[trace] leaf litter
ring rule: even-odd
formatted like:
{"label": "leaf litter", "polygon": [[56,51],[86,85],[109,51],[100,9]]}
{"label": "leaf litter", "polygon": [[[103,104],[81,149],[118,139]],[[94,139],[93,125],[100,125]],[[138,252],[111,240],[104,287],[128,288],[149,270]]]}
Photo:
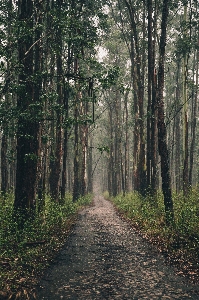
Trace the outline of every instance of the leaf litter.
{"label": "leaf litter", "polygon": [[155,246],[148,242],[132,228],[129,223],[119,217],[111,203],[100,196],[96,196],[94,200],[94,205],[81,211],[76,224],[73,229],[65,245],[57,257],[55,263],[50,266],[46,271],[39,284],[36,295],[38,300],[78,299],[82,300],[107,299],[198,299],[199,295],[199,285],[191,283],[187,278],[177,274],[177,269],[170,265],[163,255],[159,252]]}

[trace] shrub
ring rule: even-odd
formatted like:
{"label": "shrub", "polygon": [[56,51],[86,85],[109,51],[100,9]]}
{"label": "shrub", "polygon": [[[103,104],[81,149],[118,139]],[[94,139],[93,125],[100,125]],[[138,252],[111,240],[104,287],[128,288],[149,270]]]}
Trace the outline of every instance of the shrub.
{"label": "shrub", "polygon": [[36,274],[46,267],[56,252],[63,244],[67,238],[69,229],[73,222],[73,217],[81,206],[89,204],[92,199],[92,195],[88,195],[79,199],[76,203],[72,203],[72,196],[68,194],[60,204],[55,202],[47,196],[45,200],[45,205],[42,212],[37,211],[34,219],[25,222],[23,230],[18,230],[18,227],[16,223],[13,219],[13,205],[14,199],[13,195],[8,195],[4,198],[0,198],[0,252],[1,253],[0,260],[0,290],[10,293],[16,293],[17,289],[20,289],[20,277],[27,283],[34,279],[34,274]]}
{"label": "shrub", "polygon": [[175,217],[175,226],[172,228],[165,225],[165,215],[163,197],[162,193],[158,193],[156,199],[149,196],[144,197],[136,192],[127,194],[125,197],[121,194],[114,198],[111,199],[117,207],[135,224],[139,225],[139,228],[150,236],[155,238],[156,237],[161,238],[164,242],[166,247],[175,251],[179,249],[186,249],[186,253],[190,252],[199,253],[199,224],[198,220],[199,216],[199,192],[193,189],[185,199],[182,193],[177,194],[173,194],[174,209]]}

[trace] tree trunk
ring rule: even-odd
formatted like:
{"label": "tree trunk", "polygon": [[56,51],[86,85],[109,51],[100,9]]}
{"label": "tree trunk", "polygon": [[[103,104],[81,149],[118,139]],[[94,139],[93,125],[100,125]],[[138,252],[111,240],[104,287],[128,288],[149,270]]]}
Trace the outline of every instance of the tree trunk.
{"label": "tree trunk", "polygon": [[109,149],[110,147],[109,160],[108,177],[108,185],[109,189],[108,189],[110,197],[111,196],[113,195],[113,191],[114,187],[113,188],[114,181],[113,177],[114,167],[114,160],[113,153],[114,149],[113,148],[113,113],[112,108],[113,107],[109,106],[109,110],[110,132],[110,144]]}
{"label": "tree trunk", "polygon": [[129,117],[128,108],[128,93],[129,95],[128,91],[125,95],[124,104],[125,115],[124,119],[125,127],[125,146],[124,153],[125,151],[124,158],[124,187],[125,193],[128,192],[129,192],[129,157],[129,128],[128,121]]}
{"label": "tree trunk", "polygon": [[20,26],[26,26],[27,30],[27,33],[25,37],[21,36],[18,37],[18,49],[19,59],[21,66],[19,77],[19,83],[20,89],[17,101],[17,107],[20,114],[18,119],[17,138],[17,156],[16,179],[16,183],[14,207],[16,211],[19,210],[24,213],[24,219],[34,215],[35,207],[36,182],[37,178],[38,145],[38,137],[39,123],[32,110],[31,104],[33,104],[34,92],[32,79],[33,73],[33,36],[32,32],[33,26],[33,2],[30,0],[18,0],[18,19],[20,23]]}
{"label": "tree trunk", "polygon": [[152,0],[148,0],[147,2],[148,10],[148,96],[147,117],[147,188],[150,192],[152,183],[151,184],[152,178],[151,180],[152,174],[152,167],[151,162],[152,158],[151,139],[151,129],[152,111],[151,107],[152,103],[152,79],[154,71],[153,64],[153,53],[152,32],[152,14],[153,10],[152,5]]}
{"label": "tree trunk", "polygon": [[179,167],[181,164],[181,145],[182,145],[181,141],[181,137],[180,118],[180,111],[181,107],[180,102],[180,86],[181,88],[180,81],[180,58],[177,58],[177,64],[176,83],[176,91],[175,110],[176,114],[175,121],[175,182],[176,192],[180,192],[181,188],[182,188],[181,183],[181,171]]}
{"label": "tree trunk", "polygon": [[[67,150],[68,144],[68,129],[66,128],[64,128],[64,135],[63,152],[63,160],[62,177],[61,195],[62,199],[66,198],[65,197],[66,187],[66,171],[67,165],[66,167],[67,161],[67,156],[68,148]],[[64,103],[65,117],[67,120],[68,116],[68,103],[69,93],[68,89],[69,89],[68,83],[66,84],[64,84]]]}
{"label": "tree trunk", "polygon": [[57,0],[57,17],[59,21],[59,23],[56,28],[56,48],[57,46],[56,53],[57,51],[56,56],[57,78],[57,103],[59,106],[57,110],[56,133],[56,139],[55,158],[53,162],[54,166],[53,167],[53,172],[51,175],[51,197],[55,200],[53,201],[59,202],[60,194],[60,183],[61,165],[61,161],[63,152],[62,145],[62,128],[63,118],[61,110],[61,106],[63,105],[63,81],[62,58],[62,40],[61,19],[61,15],[63,0]]}
{"label": "tree trunk", "polygon": [[73,195],[73,202],[76,202],[80,196],[81,192],[80,191],[80,178],[79,180],[80,173],[80,165],[79,158],[80,160],[79,153],[79,132],[78,115],[79,115],[78,108],[77,99],[76,101],[75,109],[74,113],[75,125],[74,133],[75,137],[74,150],[74,176]]}
{"label": "tree trunk", "polygon": [[[196,59],[194,59],[194,68],[196,63],[196,79],[195,86],[196,84],[195,92],[195,96],[193,92],[193,99],[194,103],[193,104],[192,121],[192,136],[190,150],[190,161],[189,180],[189,185],[192,186],[192,177],[193,171],[194,153],[196,141],[196,123],[197,125],[196,119],[198,107],[197,103],[198,99],[198,92],[199,74],[199,47],[196,51]],[[199,35],[198,37],[198,48],[199,46]],[[194,79],[194,71],[193,73],[193,81]]]}
{"label": "tree trunk", "polygon": [[[81,196],[83,196],[86,194],[87,188],[87,146],[88,142],[87,138],[88,134],[88,127],[85,123],[85,125],[81,125],[80,131],[81,135],[81,146],[82,156],[81,175]],[[81,106],[81,110],[82,118],[84,118],[84,116],[87,116],[88,110],[88,103],[83,103],[82,101]]]}
{"label": "tree trunk", "polygon": [[[35,46],[34,57],[34,75],[35,79],[34,84],[34,93],[33,95],[34,99],[34,103],[37,104],[38,109],[39,110],[35,112],[38,113],[43,110],[43,104],[40,98],[42,93],[42,84],[43,84],[41,76],[43,64],[42,57],[42,45],[40,39],[41,39],[42,31],[43,13],[42,15],[43,10],[44,12],[42,4],[39,0],[35,0],[36,13],[35,16],[35,21],[39,26],[36,27],[35,32],[35,39],[37,42]],[[41,121],[39,122],[38,135],[38,165],[37,180],[38,188],[37,186],[38,200],[38,208],[42,211],[44,206],[44,202],[43,187],[41,179],[41,174],[42,170],[41,169],[42,165],[41,156],[42,148],[41,150],[42,141],[41,143],[42,137],[42,130]]]}
{"label": "tree trunk", "polygon": [[1,147],[1,192],[3,195],[7,193],[5,192],[8,192],[8,170],[7,153],[8,143],[7,139],[7,135],[3,132],[2,136]]}
{"label": "tree trunk", "polygon": [[91,193],[93,192],[93,176],[92,172],[93,166],[93,146],[92,142],[93,138],[91,135],[90,140],[90,145],[88,149],[88,192]]}
{"label": "tree trunk", "polygon": [[169,166],[169,155],[167,145],[167,135],[165,122],[164,117],[164,103],[163,99],[164,81],[164,65],[165,57],[166,37],[166,33],[168,14],[168,8],[169,0],[164,0],[163,3],[162,16],[161,29],[161,33],[159,51],[159,59],[158,82],[157,100],[158,118],[158,145],[159,153],[161,160],[161,166],[162,188],[164,197],[164,201],[166,221],[166,225],[172,225],[174,222],[174,218],[173,203],[171,189],[171,182]]}
{"label": "tree trunk", "polygon": [[[130,1],[124,1],[129,13],[131,25],[131,60],[132,68],[131,75],[133,83],[134,97],[134,116],[135,120],[134,133],[134,179],[133,177],[134,185],[134,189],[141,193],[145,193],[146,183],[145,157],[144,127],[144,111],[143,107],[144,95],[144,78],[142,73],[145,67],[145,54],[144,50],[141,57],[138,29],[137,31],[137,24],[135,16],[135,9],[134,4]],[[143,6],[143,15],[145,14],[145,9]],[[143,28],[143,36],[145,36],[145,31]],[[146,18],[143,16],[143,20]]]}

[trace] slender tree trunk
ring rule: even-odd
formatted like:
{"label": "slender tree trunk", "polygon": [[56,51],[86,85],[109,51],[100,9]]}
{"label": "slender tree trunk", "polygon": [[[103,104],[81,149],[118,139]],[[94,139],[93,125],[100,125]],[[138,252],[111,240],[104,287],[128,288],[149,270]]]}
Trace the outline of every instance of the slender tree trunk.
{"label": "slender tree trunk", "polygon": [[171,182],[169,166],[169,156],[167,144],[167,135],[165,122],[164,117],[164,103],[163,99],[164,81],[164,65],[165,57],[166,37],[166,33],[168,14],[168,10],[169,0],[164,0],[163,3],[162,16],[161,29],[161,33],[159,51],[159,59],[158,82],[157,104],[158,114],[158,146],[159,152],[161,159],[161,166],[162,188],[164,197],[164,201],[166,221],[167,225],[172,225],[174,221],[174,217],[173,204],[171,189]]}
{"label": "slender tree trunk", "polygon": [[181,135],[180,130],[181,132],[180,123],[180,107],[181,109],[180,100],[180,87],[181,89],[180,80],[180,58],[177,58],[177,64],[176,83],[176,91],[175,110],[176,114],[175,121],[175,174],[176,190],[178,193],[181,189],[181,171],[179,167],[181,164],[181,150],[180,145],[182,145],[181,140]]}
{"label": "slender tree trunk", "polygon": [[[116,124],[117,120],[116,116],[116,112],[113,108],[113,105],[112,108],[113,112],[111,120],[112,126],[112,135],[111,139],[112,147],[112,155],[111,160],[112,166],[111,170],[112,174],[112,194],[115,198],[118,192],[117,180],[118,170],[118,164],[117,166],[118,160],[117,156],[118,146],[118,138],[116,128]],[[116,106],[115,104],[114,107]]]}
{"label": "slender tree trunk", "polygon": [[134,90],[133,97],[134,95],[133,104],[134,126],[134,136],[133,141],[134,139],[133,154],[133,187],[135,190],[139,190],[140,183],[139,179],[138,168],[138,155],[140,140],[139,132],[138,117],[139,119],[138,112],[138,106],[137,89],[137,85],[135,80],[134,79],[134,75],[136,72],[136,70],[134,62],[135,57],[134,44],[132,33],[132,30],[131,33],[131,73],[133,89]]}
{"label": "slender tree trunk", "polygon": [[157,29],[157,13],[158,15],[157,8],[157,0],[155,0],[154,6],[153,27],[153,42],[152,63],[152,95],[151,116],[151,154],[152,152],[151,159],[151,182],[152,192],[155,198],[156,196],[158,185],[158,175],[157,177],[158,169],[158,163],[159,159],[158,154],[158,139],[157,118],[158,120],[156,106],[157,106],[156,102],[157,94],[157,72],[155,67],[156,57],[156,51]]}
{"label": "slender tree trunk", "polygon": [[125,183],[124,170],[124,166],[122,152],[122,145],[120,142],[120,155],[121,167],[120,165],[121,171],[121,186],[124,197],[126,192],[125,189]]}
{"label": "slender tree trunk", "polygon": [[152,33],[152,10],[153,12],[152,5],[152,0],[148,0],[147,2],[148,10],[148,96],[147,117],[147,186],[148,190],[151,190],[151,184],[152,170],[151,161],[152,157],[151,140],[151,126],[152,112],[151,108],[152,102],[152,79],[154,70],[153,69],[153,63],[152,65],[153,59],[153,54]]}
{"label": "slender tree trunk", "polygon": [[89,140],[90,140],[90,145],[88,149],[88,192],[91,193],[93,192],[93,176],[92,172],[93,166],[93,144],[92,140],[93,142],[93,137],[91,136]]}
{"label": "slender tree trunk", "polygon": [[109,195],[111,196],[113,195],[113,191],[114,187],[113,186],[114,182],[113,177],[114,167],[114,163],[113,150],[114,152],[113,145],[113,113],[111,105],[109,108],[109,112],[110,130],[110,144],[109,149],[110,147],[109,162],[108,175],[108,179]]}
{"label": "slender tree trunk", "polygon": [[[74,131],[74,173],[73,192],[73,202],[77,201],[81,194],[81,186],[80,167],[81,167],[80,162],[81,157],[80,156],[80,134],[79,117],[79,103],[81,103],[81,100],[82,96],[80,90],[79,83],[75,82],[77,93],[75,98],[74,117],[75,122]],[[75,57],[74,62],[74,74],[78,74],[78,59],[79,58]]]}
{"label": "slender tree trunk", "polygon": [[[188,75],[188,58],[187,49],[185,55],[184,53],[183,62],[183,191],[185,196],[187,195],[189,187],[188,178],[188,124],[187,105],[187,100],[188,94],[187,96],[188,89],[187,85]],[[185,23],[184,36],[185,40],[187,37],[187,30],[186,26],[187,20],[187,4],[185,4],[184,7],[184,21]]]}
{"label": "slender tree trunk", "polygon": [[[134,95],[134,115],[135,119],[134,138],[134,189],[142,193],[145,193],[146,183],[145,156],[144,128],[144,111],[143,107],[144,95],[144,83],[143,76],[142,72],[145,67],[145,52],[141,53],[138,34],[137,25],[135,18],[135,9],[134,4],[130,1],[124,1],[129,13],[131,25],[131,58],[132,70],[131,74],[133,83]],[[145,9],[143,6],[143,14],[145,14]],[[145,37],[145,30],[143,30],[143,34]],[[142,53],[142,59],[140,58]],[[145,17],[142,18],[145,19]]]}
{"label": "slender tree trunk", "polygon": [[[8,126],[7,122],[13,121],[5,119],[2,123],[2,131],[1,152],[1,191],[4,195],[7,192],[10,186],[9,169],[7,154],[9,139],[8,130]],[[10,60],[12,56],[11,44],[12,42],[12,24],[11,26],[12,15],[13,9],[11,0],[8,1],[7,24],[8,22],[7,29],[7,49],[8,53],[7,62],[7,77],[6,82],[7,86],[9,86],[11,79],[11,65]],[[12,98],[11,97],[8,92],[7,94],[6,92],[5,99],[5,107],[6,111],[10,107]]]}
{"label": "slender tree trunk", "polygon": [[115,164],[114,168],[115,170],[115,182],[116,186],[115,191],[116,195],[120,193],[121,192],[122,184],[122,172],[123,168],[121,168],[121,158],[122,160],[121,153],[121,142],[122,138],[121,129],[121,99],[119,91],[116,91],[115,99],[114,104],[115,102],[114,108],[115,116],[114,121],[115,141],[115,148],[114,146],[115,158],[114,160]]}
{"label": "slender tree trunk", "polygon": [[[195,91],[195,95],[193,95],[194,101],[193,105],[192,122],[192,136],[190,150],[190,161],[189,180],[189,185],[192,186],[192,180],[193,168],[194,156],[194,152],[196,141],[196,122],[197,110],[198,92],[199,74],[199,51],[197,48],[196,55],[196,59],[194,59],[194,68],[196,64],[196,81],[195,83],[196,87]],[[198,37],[198,48],[199,46],[199,35]],[[194,80],[194,75],[193,78]]]}
{"label": "slender tree trunk", "polygon": [[80,165],[79,158],[80,160],[79,153],[79,131],[78,116],[79,114],[77,100],[76,101],[74,115],[75,123],[74,136],[75,134],[74,155],[74,177],[73,196],[73,202],[76,202],[80,196],[80,181],[79,177],[80,169]]}
{"label": "slender tree trunk", "polygon": [[[139,91],[139,102],[140,122],[140,138],[141,142],[140,149],[139,165],[140,171],[140,193],[143,195],[147,194],[146,193],[147,184],[146,161],[146,151],[145,134],[146,136],[144,120],[145,119],[144,114],[144,100],[145,82],[146,64],[146,60],[147,58],[145,48],[144,50],[144,46],[141,52],[137,54],[141,56],[140,62],[139,61],[137,69],[138,68],[140,63],[140,69],[138,73],[138,78],[140,78]],[[143,41],[145,41],[147,37],[146,32],[146,0],[143,0],[143,8],[142,6],[143,15],[142,19],[143,19],[142,31]]]}
{"label": "slender tree trunk", "polygon": [[[156,98],[157,80],[157,76],[155,68],[155,39],[153,42],[153,23],[156,22],[152,20],[153,9],[152,0],[148,0],[148,96],[147,119],[147,184],[149,192],[153,195],[155,200],[156,190],[156,175],[157,165],[156,167],[157,159],[157,125]],[[156,24],[154,24],[154,33],[155,29]]]}
{"label": "slender tree trunk", "polygon": [[[151,121],[151,189],[152,193],[154,196],[155,198],[157,191],[157,171],[158,155],[157,151],[158,145],[158,141],[157,136],[158,138],[157,119],[156,101],[157,81],[157,76],[155,67],[154,68],[154,73],[152,74],[153,78],[152,83],[152,99],[151,114],[152,112]],[[155,66],[154,53],[154,50],[153,53],[153,66]]]}
{"label": "slender tree trunk", "polygon": [[[64,135],[63,154],[63,161],[62,176],[62,180],[61,195],[62,199],[65,197],[67,181],[67,175],[66,177],[67,171],[67,165],[68,145],[68,127],[64,128]],[[67,78],[67,82],[64,81],[64,101],[65,119],[67,120],[69,113],[69,87],[70,89],[69,82],[69,78]],[[71,51],[71,43],[69,40],[68,44],[68,48],[67,67],[67,72],[70,73],[71,69],[72,56]],[[70,40],[71,38],[71,31],[69,34]]]}
{"label": "slender tree trunk", "polygon": [[[87,138],[88,132],[88,126],[86,125],[82,125],[80,131],[81,129],[81,144],[82,156],[81,175],[81,194],[83,197],[86,193],[87,189],[87,146],[88,142]],[[82,106],[81,109],[82,117],[86,116],[88,113],[88,104],[82,102],[81,105]]]}
{"label": "slender tree trunk", "polygon": [[18,0],[18,18],[21,26],[26,26],[28,30],[25,38],[20,36],[18,39],[18,46],[19,60],[21,63],[21,70],[19,76],[19,84],[21,89],[18,95],[17,103],[17,107],[20,114],[18,119],[17,138],[17,157],[16,180],[15,199],[14,204],[15,210],[21,210],[24,214],[24,219],[29,216],[33,216],[35,209],[35,200],[36,188],[37,172],[38,150],[38,137],[39,123],[32,110],[31,104],[33,104],[34,92],[32,80],[33,72],[33,51],[32,47],[33,43],[33,36],[32,32],[33,26],[33,2],[30,0]]}
{"label": "slender tree trunk", "polygon": [[125,96],[124,104],[125,116],[124,120],[125,126],[125,147],[124,152],[125,150],[124,159],[124,176],[125,188],[124,186],[125,192],[128,192],[129,190],[129,129],[128,120],[129,116],[128,111],[128,93],[129,95],[128,91]]}
{"label": "slender tree trunk", "polygon": [[54,170],[52,174],[51,175],[51,197],[55,200],[53,201],[59,202],[60,194],[60,185],[61,165],[61,161],[63,152],[62,145],[62,128],[63,118],[61,110],[61,106],[63,105],[63,80],[62,57],[62,32],[60,24],[61,20],[61,15],[63,0],[57,0],[57,17],[59,21],[59,25],[57,25],[56,32],[56,43],[57,51],[56,56],[57,78],[57,95],[58,97],[57,102],[59,106],[57,110],[56,133],[56,140],[55,157],[53,170]]}
{"label": "slender tree trunk", "polygon": [[1,147],[1,191],[3,195],[7,192],[8,192],[8,167],[7,156],[7,152],[8,144],[7,135],[3,132],[2,136]]}
{"label": "slender tree trunk", "polygon": [[[41,39],[42,31],[42,25],[43,21],[42,14],[44,10],[42,4],[39,0],[35,0],[35,6],[36,10],[35,17],[35,23],[39,25],[35,28],[35,39],[37,42],[35,46],[34,53],[34,72],[35,76],[34,85],[34,92],[33,96],[35,105],[37,103],[38,110],[35,112],[39,114],[42,110],[43,108],[43,104],[41,100],[42,88],[42,84],[43,84],[41,76],[43,64],[42,57],[42,45],[40,39]],[[41,178],[42,178],[41,174],[42,170],[42,160],[41,162],[42,152],[42,129],[41,122],[39,122],[38,135],[38,164],[37,179],[38,207],[41,212],[42,211],[44,206],[43,199],[43,188]]]}
{"label": "slender tree trunk", "polygon": [[[62,179],[61,196],[63,200],[65,198],[66,186],[66,171],[67,165],[66,167],[67,161],[68,143],[68,130],[66,127],[64,130],[64,135],[63,152],[63,162],[62,175]],[[64,103],[65,117],[67,120],[68,116],[68,105],[69,93],[68,89],[69,89],[68,83],[66,84],[64,84]]]}

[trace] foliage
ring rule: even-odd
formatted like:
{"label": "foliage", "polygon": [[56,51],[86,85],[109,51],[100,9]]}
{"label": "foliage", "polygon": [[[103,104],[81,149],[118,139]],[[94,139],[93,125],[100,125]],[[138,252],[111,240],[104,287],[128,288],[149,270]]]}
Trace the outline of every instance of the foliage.
{"label": "foliage", "polygon": [[92,199],[92,195],[88,195],[79,199],[76,203],[72,203],[72,196],[68,193],[61,204],[56,203],[46,196],[45,203],[45,207],[43,213],[37,212],[34,222],[26,221],[23,231],[18,231],[16,224],[13,220],[13,195],[9,194],[0,198],[0,225],[0,254],[0,290],[7,295],[14,293],[21,293],[22,285],[26,290],[31,289],[32,286],[36,281],[35,277],[41,274],[42,270],[47,266],[53,257],[63,244],[68,236],[69,230],[73,223],[78,209],[85,205],[89,205]]}
{"label": "foliage", "polygon": [[[111,199],[116,206],[132,223],[147,238],[159,245],[160,249],[166,251],[171,255],[183,257],[184,259],[192,261],[192,263],[198,266],[199,248],[199,226],[198,222],[199,210],[199,205],[198,200],[199,194],[199,190],[197,189],[191,191],[187,197],[185,198],[182,193],[173,195],[175,216],[175,227],[166,227],[164,210],[163,197],[162,193],[158,193],[156,203],[150,196],[142,197],[138,192],[130,193],[125,196],[121,194],[116,197]],[[106,197],[108,196],[106,192]]]}
{"label": "foliage", "polygon": [[118,66],[114,66],[110,68],[102,79],[100,80],[102,84],[103,89],[105,90],[109,88],[113,85],[117,85],[116,84],[118,80],[119,74],[120,71]]}

